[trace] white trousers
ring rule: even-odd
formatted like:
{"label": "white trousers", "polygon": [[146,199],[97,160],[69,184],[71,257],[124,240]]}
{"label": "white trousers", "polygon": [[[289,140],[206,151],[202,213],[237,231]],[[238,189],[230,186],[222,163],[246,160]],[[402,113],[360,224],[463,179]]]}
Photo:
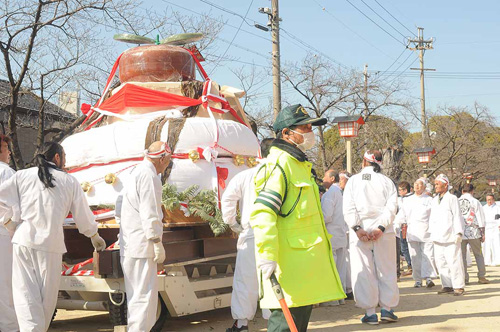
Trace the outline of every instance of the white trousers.
{"label": "white trousers", "polygon": [[352,232],[350,235],[351,239],[349,251],[350,251],[351,275],[354,296],[357,306],[363,309],[375,308],[379,303],[381,307],[388,308],[392,308],[398,305],[399,301],[399,291],[397,283],[396,268],[396,242],[394,233],[384,234],[376,241],[363,242],[358,239],[357,235]]}
{"label": "white trousers", "polygon": [[158,301],[158,292],[157,265],[152,258],[134,258],[121,256],[121,263],[124,276],[125,287],[127,298],[127,332],[150,332],[156,321],[156,317]]}
{"label": "white trousers", "polygon": [[13,250],[10,236],[6,235],[0,234],[0,331],[19,331],[18,324],[14,308],[12,288],[12,266]]}
{"label": "white trousers", "polygon": [[20,331],[25,332],[44,332],[48,330],[54,311],[55,311],[60,283],[61,272],[62,254],[58,253],[50,253],[26,247],[21,245],[13,244],[13,299],[19,325]]}
{"label": "white trousers", "polygon": [[462,259],[461,246],[454,243],[434,243],[434,250],[436,262],[440,277],[442,286],[445,287],[451,287],[455,289],[464,288],[465,284],[465,273]]}
{"label": "white trousers", "polygon": [[412,267],[413,273],[412,274],[414,281],[419,281],[432,277],[433,273],[433,268],[431,258],[434,254],[434,247],[432,242],[424,242],[408,241],[409,248],[409,252],[411,257]]}
{"label": "white trousers", "polygon": [[346,255],[347,253],[347,248],[340,248],[336,249],[333,249],[333,255],[337,270],[345,293],[347,286],[346,282],[347,280],[347,264],[348,264]]}
{"label": "white trousers", "polygon": [[485,231],[485,240],[483,244],[483,253],[484,257],[485,265],[494,266],[500,265],[500,233],[498,227],[493,228],[487,228]]}

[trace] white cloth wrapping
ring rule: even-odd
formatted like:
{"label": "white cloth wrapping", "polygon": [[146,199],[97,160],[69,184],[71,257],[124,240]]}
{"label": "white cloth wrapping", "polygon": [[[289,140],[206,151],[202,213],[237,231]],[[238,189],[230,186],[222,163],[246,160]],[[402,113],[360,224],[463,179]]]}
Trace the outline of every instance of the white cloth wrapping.
{"label": "white cloth wrapping", "polygon": [[[14,219],[19,218],[19,211],[18,206],[12,209],[10,213],[4,215],[4,216],[0,221],[0,235],[11,236],[14,234],[10,232],[4,227],[3,228],[3,224],[7,223],[8,221],[11,217]],[[11,168],[10,168],[8,164],[5,163],[0,161],[0,185],[7,181],[9,178],[15,174],[15,171]],[[16,216],[12,215],[16,212]],[[20,220],[15,220],[18,221]]]}
{"label": "white cloth wrapping", "polygon": [[447,191],[440,200],[439,198],[439,194],[434,197],[431,206],[431,212],[429,222],[429,231],[431,240],[435,243],[454,243],[456,238],[457,234],[464,234],[464,224],[457,197]]}
{"label": "white cloth wrapping", "polygon": [[405,223],[408,225],[407,232],[407,240],[417,242],[426,242],[430,241],[430,235],[428,231],[429,225],[429,220],[431,209],[432,198],[425,193],[419,196],[415,194],[404,199],[404,203],[401,207],[396,217],[396,222],[401,225]]}
{"label": "white cloth wrapping", "polygon": [[0,187],[0,216],[4,215],[14,206],[20,206],[21,216],[21,222],[14,235],[12,242],[24,246],[45,252],[62,253],[66,252],[62,225],[67,215],[71,211],[75,223],[82,234],[89,238],[97,232],[97,224],[94,216],[90,210],[80,185],[74,177],[64,172],[51,168],[50,169],[55,187],[46,189],[38,177],[38,168],[34,167],[19,171]]}
{"label": "white cloth wrapping", "polygon": [[[152,119],[139,119],[131,122],[121,121],[108,125],[95,128],[69,136],[62,143],[66,153],[66,167],[71,168],[96,163],[107,163],[113,161],[142,156],[148,127]],[[232,156],[232,154],[257,157],[259,153],[259,142],[249,127],[231,120],[217,120],[218,137],[215,137],[214,122],[209,118],[194,117],[187,118],[178,140],[174,154],[187,153],[191,150],[204,149],[211,146],[216,142],[224,148],[216,147],[215,150],[219,156]],[[168,135],[169,121],[162,128],[160,140],[167,141]]]}
{"label": "white cloth wrapping", "polygon": [[14,253],[13,264],[13,292],[15,309],[18,319],[20,331],[25,332],[43,332],[47,331],[51,322],[56,306],[61,275],[61,270],[62,254],[58,253],[46,252],[31,248],[22,245],[14,244],[13,249]]}
{"label": "white cloth wrapping", "polygon": [[365,231],[370,232],[380,226],[386,227],[385,234],[394,232],[392,224],[397,210],[397,192],[394,183],[388,178],[382,174],[374,172],[373,167],[369,166],[364,168],[361,172],[351,177],[348,181],[344,190],[343,210],[345,222],[351,228],[357,225],[361,226]]}
{"label": "white cloth wrapping", "polygon": [[483,208],[485,216],[485,240],[483,244],[483,252],[484,256],[485,264],[493,266],[500,265],[500,219],[495,219],[495,215],[500,215],[500,206],[495,203],[490,206],[486,204]]}
{"label": "white cloth wrapping", "polygon": [[120,255],[133,258],[154,258],[153,239],[162,239],[163,231],[161,204],[162,190],[161,180],[155,169],[154,165],[145,158],[132,172],[132,178],[124,189],[121,213],[120,232]]}
{"label": "white cloth wrapping", "polygon": [[157,267],[152,258],[143,258],[121,257],[121,264],[123,269],[125,288],[127,296],[127,332],[150,332],[156,321],[156,317],[158,301],[158,286]]}
{"label": "white cloth wrapping", "polygon": [[464,269],[460,244],[450,243],[440,244],[442,243],[435,243],[434,246],[435,259],[441,281],[442,287],[451,287],[455,289],[464,288],[465,284],[465,271]]}
{"label": "white cloth wrapping", "polygon": [[347,248],[339,248],[337,249],[333,249],[333,256],[340,279],[344,290],[344,292],[346,292],[348,283],[347,282],[348,275],[348,253],[349,255]]}
{"label": "white cloth wrapping", "polygon": [[[0,331],[19,331],[18,325],[13,303],[12,286],[12,258],[13,252],[11,240],[13,234],[1,225],[9,220],[2,220],[0,223],[0,254],[0,266],[2,267],[0,271],[0,313]],[[0,161],[0,184],[2,184],[15,174],[15,171],[9,167],[6,163]]]}
{"label": "white cloth wrapping", "polygon": [[[249,223],[251,210],[256,197],[253,182],[254,177],[260,166],[243,171],[234,176],[227,186],[221,200],[221,208],[224,222],[231,226],[237,224],[236,217],[238,204],[239,205],[241,217],[241,226],[243,230],[239,235],[237,245],[237,253],[236,264],[233,281],[233,288],[231,300],[231,311],[233,319],[245,320],[253,320],[256,312],[259,298],[259,288],[256,264],[254,235],[253,230]],[[263,316],[267,315],[263,309]]]}
{"label": "white cloth wrapping", "polygon": [[342,206],[343,202],[342,190],[337,185],[333,184],[321,198],[321,204],[326,228],[327,228],[328,233],[333,237],[330,239],[333,251],[334,250],[347,247],[347,237],[348,227],[344,219]]}
{"label": "white cloth wrapping", "polygon": [[[398,305],[399,299],[399,292],[397,284],[396,267],[396,247],[393,223],[397,209],[397,194],[395,185],[391,180],[382,174],[374,172],[373,167],[367,166],[358,174],[354,175],[348,180],[344,192],[343,208],[344,218],[351,229],[349,236],[350,242],[349,246],[350,256],[352,287],[357,306],[366,309],[375,308],[378,304],[389,309]],[[381,226],[385,227],[385,231],[377,241],[361,242],[351,227],[356,225],[360,225],[366,232],[371,232]]]}

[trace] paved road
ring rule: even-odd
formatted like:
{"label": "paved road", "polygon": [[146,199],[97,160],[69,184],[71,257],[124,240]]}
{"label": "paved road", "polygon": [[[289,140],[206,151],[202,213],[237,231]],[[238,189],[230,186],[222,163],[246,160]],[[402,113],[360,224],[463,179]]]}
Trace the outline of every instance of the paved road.
{"label": "paved road", "polygon": [[[472,284],[466,288],[466,294],[458,298],[451,295],[437,295],[436,291],[440,286],[437,280],[438,286],[430,290],[425,288],[417,289],[413,288],[413,282],[410,277],[405,277],[399,285],[401,294],[400,305],[396,308],[397,314],[400,318],[400,322],[381,325],[377,327],[362,325],[359,320],[363,313],[360,309],[355,307],[353,301],[347,301],[346,305],[334,307],[322,307],[314,309],[308,331],[320,332],[333,331],[363,331],[383,328],[392,331],[416,331],[420,332],[429,331],[500,331],[500,267],[487,267],[488,277],[493,281],[489,285],[479,285],[476,281],[476,267],[469,268]],[[78,332],[113,331],[106,314],[98,312],[72,311],[59,310],[58,314],[49,331],[73,331]],[[229,308],[170,320],[162,331],[173,331],[192,332],[223,331],[231,325],[232,321]],[[250,331],[265,331],[266,323],[260,316],[250,324]]]}

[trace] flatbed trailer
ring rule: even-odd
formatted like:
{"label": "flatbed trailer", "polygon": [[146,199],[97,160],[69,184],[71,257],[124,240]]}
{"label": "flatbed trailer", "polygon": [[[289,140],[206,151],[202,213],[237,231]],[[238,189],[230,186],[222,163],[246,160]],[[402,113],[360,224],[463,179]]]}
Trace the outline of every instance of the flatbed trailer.
{"label": "flatbed trailer", "polygon": [[[166,263],[159,267],[158,281],[159,297],[156,324],[151,331],[160,331],[168,317],[178,317],[230,306],[233,276],[236,258],[236,241],[234,237],[216,238],[208,236],[211,232],[206,226],[187,224],[177,224],[175,225],[165,225],[163,242],[167,256]],[[126,325],[127,308],[124,282],[119,264],[119,251],[106,252],[106,259],[95,259],[89,270],[78,271],[79,273],[67,275],[63,274],[61,278],[57,309],[108,311],[113,326]],[[69,251],[64,260],[78,263],[92,254],[92,248],[89,240],[79,233],[74,226],[65,226],[65,240]],[[116,239],[120,226],[113,223],[100,225],[100,233],[108,244]]]}

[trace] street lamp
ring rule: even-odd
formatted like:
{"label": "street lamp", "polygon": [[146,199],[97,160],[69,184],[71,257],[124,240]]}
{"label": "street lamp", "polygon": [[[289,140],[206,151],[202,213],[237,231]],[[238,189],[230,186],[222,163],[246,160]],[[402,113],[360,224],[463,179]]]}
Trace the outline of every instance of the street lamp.
{"label": "street lamp", "polygon": [[431,157],[432,155],[436,153],[435,149],[432,147],[425,147],[423,148],[419,148],[414,150],[413,152],[417,154],[418,160],[419,163],[423,164],[424,177],[427,177],[426,171],[427,169],[427,164],[430,163]]}
{"label": "street lamp", "polygon": [[492,193],[494,193],[494,188],[497,184],[497,177],[495,176],[487,176],[486,178],[488,182],[488,183],[491,187]]}
{"label": "street lamp", "polygon": [[344,138],[345,138],[346,142],[346,148],[347,170],[350,173],[352,173],[352,167],[351,144],[351,139],[358,136],[359,129],[361,125],[365,123],[361,115],[354,115],[352,116],[347,116],[337,117],[333,119],[333,122],[338,124],[339,131],[339,135]]}
{"label": "street lamp", "polygon": [[473,177],[472,173],[468,172],[464,172],[463,174],[463,178],[466,179],[466,183],[470,183],[470,182],[473,178]]}

